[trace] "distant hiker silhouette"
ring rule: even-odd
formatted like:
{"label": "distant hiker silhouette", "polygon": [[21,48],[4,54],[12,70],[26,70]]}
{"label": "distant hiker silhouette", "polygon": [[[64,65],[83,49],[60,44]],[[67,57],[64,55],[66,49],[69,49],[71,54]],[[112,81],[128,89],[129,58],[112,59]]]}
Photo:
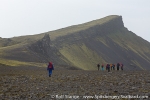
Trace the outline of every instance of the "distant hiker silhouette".
{"label": "distant hiker silhouette", "polygon": [[102,67],[102,72],[104,69],[104,65],[102,63],[101,69]]}
{"label": "distant hiker silhouette", "polygon": [[113,64],[110,64],[110,68],[112,71],[113,67]]}
{"label": "distant hiker silhouette", "polygon": [[99,71],[100,64],[97,64],[98,69]]}
{"label": "distant hiker silhouette", "polygon": [[106,67],[106,69],[109,73],[110,71],[110,64],[107,64]]}
{"label": "distant hiker silhouette", "polygon": [[108,64],[107,69],[109,73],[110,71],[110,64]]}
{"label": "distant hiker silhouette", "polygon": [[49,62],[48,67],[47,65],[47,69],[49,73],[49,77],[51,77],[52,73],[52,70],[54,70],[54,66],[53,66],[52,62]]}
{"label": "distant hiker silhouette", "polygon": [[106,72],[108,69],[108,63],[106,66]]}
{"label": "distant hiker silhouette", "polygon": [[113,64],[113,70],[115,70],[115,64]]}
{"label": "distant hiker silhouette", "polygon": [[117,71],[119,71],[120,64],[118,62],[117,65]]}
{"label": "distant hiker silhouette", "polygon": [[123,64],[121,64],[121,70],[123,70]]}

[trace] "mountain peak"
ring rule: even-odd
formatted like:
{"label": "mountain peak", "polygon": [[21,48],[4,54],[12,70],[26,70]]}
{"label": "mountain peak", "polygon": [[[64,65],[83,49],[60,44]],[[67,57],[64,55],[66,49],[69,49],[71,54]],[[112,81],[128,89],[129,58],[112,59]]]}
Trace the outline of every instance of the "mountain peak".
{"label": "mountain peak", "polygon": [[117,30],[125,26],[124,25],[124,24],[122,20],[122,16],[116,15],[110,15],[108,16],[107,16],[103,18],[99,19],[84,23],[76,25],[71,26],[64,28],[54,31],[48,32],[48,34],[51,34],[51,39],[53,40],[57,38],[58,37],[63,36],[74,33],[79,33],[77,32],[83,31],[88,29],[93,28],[96,26],[97,28],[100,27],[101,27],[102,30],[104,26],[106,30],[106,26],[108,28],[112,28],[110,29],[114,30],[118,29]]}
{"label": "mountain peak", "polygon": [[78,25],[78,27],[82,27],[83,29],[87,29],[91,27],[97,26],[98,25],[102,25],[107,23],[114,22],[113,24],[116,24],[116,21],[118,25],[118,21],[119,22],[121,26],[125,26],[123,25],[122,16],[112,15],[109,16],[99,19],[88,22]]}
{"label": "mountain peak", "polygon": [[103,18],[96,20],[86,23],[86,24],[92,26],[90,27],[100,26],[98,27],[102,29],[100,30],[106,29],[107,32],[107,30],[112,31],[120,29],[124,27],[124,24],[122,20],[122,16],[114,15],[109,15],[111,16],[107,16]]}
{"label": "mountain peak", "polygon": [[95,20],[82,24],[79,25],[82,25],[89,26],[89,27],[97,25],[100,25],[111,22],[111,21],[115,22],[114,21],[120,22],[120,24],[123,24],[122,17],[123,16],[113,15],[109,15],[111,16],[106,16],[106,17]]}

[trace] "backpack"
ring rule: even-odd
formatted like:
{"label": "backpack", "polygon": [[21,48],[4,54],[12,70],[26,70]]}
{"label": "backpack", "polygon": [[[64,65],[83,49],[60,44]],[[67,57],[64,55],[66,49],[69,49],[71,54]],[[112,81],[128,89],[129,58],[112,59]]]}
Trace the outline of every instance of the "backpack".
{"label": "backpack", "polygon": [[53,67],[52,63],[51,66],[49,63],[48,68],[52,68]]}
{"label": "backpack", "polygon": [[50,61],[48,67],[50,69],[54,68],[53,67],[53,65]]}

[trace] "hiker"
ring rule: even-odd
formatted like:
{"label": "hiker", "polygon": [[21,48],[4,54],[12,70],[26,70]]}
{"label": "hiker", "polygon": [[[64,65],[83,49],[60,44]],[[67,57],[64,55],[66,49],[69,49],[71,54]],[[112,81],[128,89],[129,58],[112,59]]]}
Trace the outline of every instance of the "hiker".
{"label": "hiker", "polygon": [[119,71],[120,64],[118,62],[117,65],[117,71]]}
{"label": "hiker", "polygon": [[102,67],[102,72],[104,69],[104,65],[102,63],[101,69]]}
{"label": "hiker", "polygon": [[108,64],[106,64],[106,72],[108,69]]}
{"label": "hiker", "polygon": [[49,72],[49,76],[50,78],[52,74],[52,70],[54,70],[54,66],[53,66],[52,62],[49,62],[49,66],[48,64],[47,69]]}
{"label": "hiker", "polygon": [[113,64],[110,64],[111,71],[113,68]]}
{"label": "hiker", "polygon": [[113,64],[113,70],[115,70],[115,64]]}
{"label": "hiker", "polygon": [[121,64],[121,70],[123,70],[123,64]]}
{"label": "hiker", "polygon": [[97,64],[98,69],[99,71],[100,64]]}
{"label": "hiker", "polygon": [[110,71],[110,64],[108,64],[107,69],[109,73]]}

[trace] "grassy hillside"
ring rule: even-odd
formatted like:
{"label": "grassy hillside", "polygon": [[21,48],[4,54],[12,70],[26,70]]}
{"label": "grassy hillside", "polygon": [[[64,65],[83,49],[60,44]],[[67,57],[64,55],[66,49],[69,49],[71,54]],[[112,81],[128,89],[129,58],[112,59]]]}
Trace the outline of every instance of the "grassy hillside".
{"label": "grassy hillside", "polygon": [[111,15],[100,19],[85,23],[64,28],[57,30],[44,33],[41,34],[24,36],[9,38],[11,39],[6,39],[0,38],[0,63],[10,66],[45,66],[44,64],[51,60],[57,66],[66,66],[75,67],[86,70],[95,70],[98,63],[102,64],[113,63],[115,64],[119,62],[124,64],[126,69],[140,69],[144,70],[146,69],[150,69],[149,65],[150,63],[150,43],[139,37],[135,34],[124,27],[121,16]]}
{"label": "grassy hillside", "polygon": [[87,70],[92,70],[96,69],[96,68],[95,64],[105,62],[97,53],[91,50],[87,47],[85,46],[87,45],[83,44],[78,45],[74,44],[75,45],[70,45],[64,46],[64,47],[60,49],[60,53],[66,58],[75,66],[77,66],[82,69]]}
{"label": "grassy hillside", "polygon": [[27,66],[31,66],[42,67],[46,67],[45,63],[39,63],[35,62],[37,63],[33,62],[27,62],[19,61],[15,60],[3,59],[0,58],[0,64],[1,64],[8,66],[17,67],[21,67],[25,66],[23,67]]}

